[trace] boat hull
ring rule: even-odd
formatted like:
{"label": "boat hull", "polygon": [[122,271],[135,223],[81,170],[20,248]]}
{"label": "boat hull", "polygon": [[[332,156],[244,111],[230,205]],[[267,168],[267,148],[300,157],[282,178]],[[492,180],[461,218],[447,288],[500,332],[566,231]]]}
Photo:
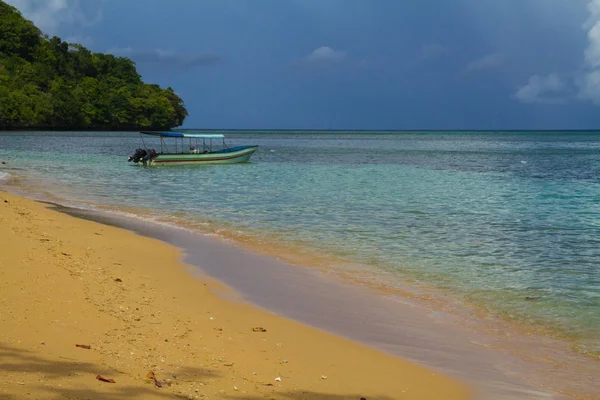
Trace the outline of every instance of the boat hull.
{"label": "boat hull", "polygon": [[258,148],[258,146],[246,146],[217,152],[196,154],[192,153],[188,154],[157,154],[152,160],[145,162],[139,161],[136,165],[162,166],[177,165],[192,165],[215,164],[231,164],[248,162],[250,158]]}

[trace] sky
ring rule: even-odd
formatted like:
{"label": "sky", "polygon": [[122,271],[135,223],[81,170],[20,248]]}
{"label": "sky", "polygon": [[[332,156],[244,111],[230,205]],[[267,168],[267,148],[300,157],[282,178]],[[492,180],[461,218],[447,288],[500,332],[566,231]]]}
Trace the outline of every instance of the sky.
{"label": "sky", "polygon": [[183,128],[262,129],[369,129],[377,130],[544,129],[600,129],[600,0],[167,0],[4,0],[17,8],[47,34],[84,45],[92,50],[132,58],[145,81],[171,87],[183,98],[189,113]]}

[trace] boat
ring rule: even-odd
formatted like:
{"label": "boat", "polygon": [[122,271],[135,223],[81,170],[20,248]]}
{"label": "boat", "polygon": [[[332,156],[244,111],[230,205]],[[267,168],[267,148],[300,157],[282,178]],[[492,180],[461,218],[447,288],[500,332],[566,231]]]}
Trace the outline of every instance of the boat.
{"label": "boat", "polygon": [[[212,164],[227,164],[247,162],[258,147],[257,145],[247,146],[228,147],[225,142],[224,134],[207,134],[180,132],[156,132],[142,131],[140,134],[144,148],[139,148],[127,160],[138,165],[152,166],[163,165],[189,165]],[[147,147],[144,139],[144,135],[160,137],[160,151]],[[164,139],[174,139],[170,149]],[[174,148],[175,152],[168,151]]]}

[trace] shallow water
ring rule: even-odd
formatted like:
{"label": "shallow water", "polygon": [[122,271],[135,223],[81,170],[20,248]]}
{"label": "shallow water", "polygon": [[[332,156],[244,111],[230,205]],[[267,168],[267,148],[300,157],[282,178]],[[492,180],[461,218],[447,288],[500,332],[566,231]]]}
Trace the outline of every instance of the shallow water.
{"label": "shallow water", "polygon": [[261,146],[249,164],[194,167],[142,168],[126,163],[127,156],[140,146],[139,135],[132,133],[0,133],[0,161],[10,162],[0,168],[27,185],[57,197],[148,215],[179,225],[209,230],[261,247],[276,246],[281,253],[288,249],[291,256],[301,254],[315,264],[360,274],[362,278],[394,287],[408,281],[424,282],[452,292],[488,310],[529,325],[551,330],[573,339],[582,352],[600,352],[600,134],[592,132],[400,133],[367,133],[237,132],[230,135],[230,145],[257,144]]}

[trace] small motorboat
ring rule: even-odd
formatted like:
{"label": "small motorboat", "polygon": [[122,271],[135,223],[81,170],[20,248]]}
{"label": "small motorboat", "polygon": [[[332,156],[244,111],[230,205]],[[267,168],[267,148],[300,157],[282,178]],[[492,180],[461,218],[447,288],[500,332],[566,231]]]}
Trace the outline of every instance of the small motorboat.
{"label": "small motorboat", "polygon": [[[129,157],[128,161],[140,165],[150,166],[163,165],[186,165],[242,163],[248,161],[254,152],[258,149],[258,145],[246,146],[228,147],[225,142],[224,134],[208,134],[173,132],[154,132],[142,131],[140,133],[144,148],[138,148],[134,154]],[[160,137],[160,152],[146,146],[144,139],[144,135]],[[165,138],[174,139],[174,152],[169,151]],[[189,143],[189,149],[184,149]]]}

